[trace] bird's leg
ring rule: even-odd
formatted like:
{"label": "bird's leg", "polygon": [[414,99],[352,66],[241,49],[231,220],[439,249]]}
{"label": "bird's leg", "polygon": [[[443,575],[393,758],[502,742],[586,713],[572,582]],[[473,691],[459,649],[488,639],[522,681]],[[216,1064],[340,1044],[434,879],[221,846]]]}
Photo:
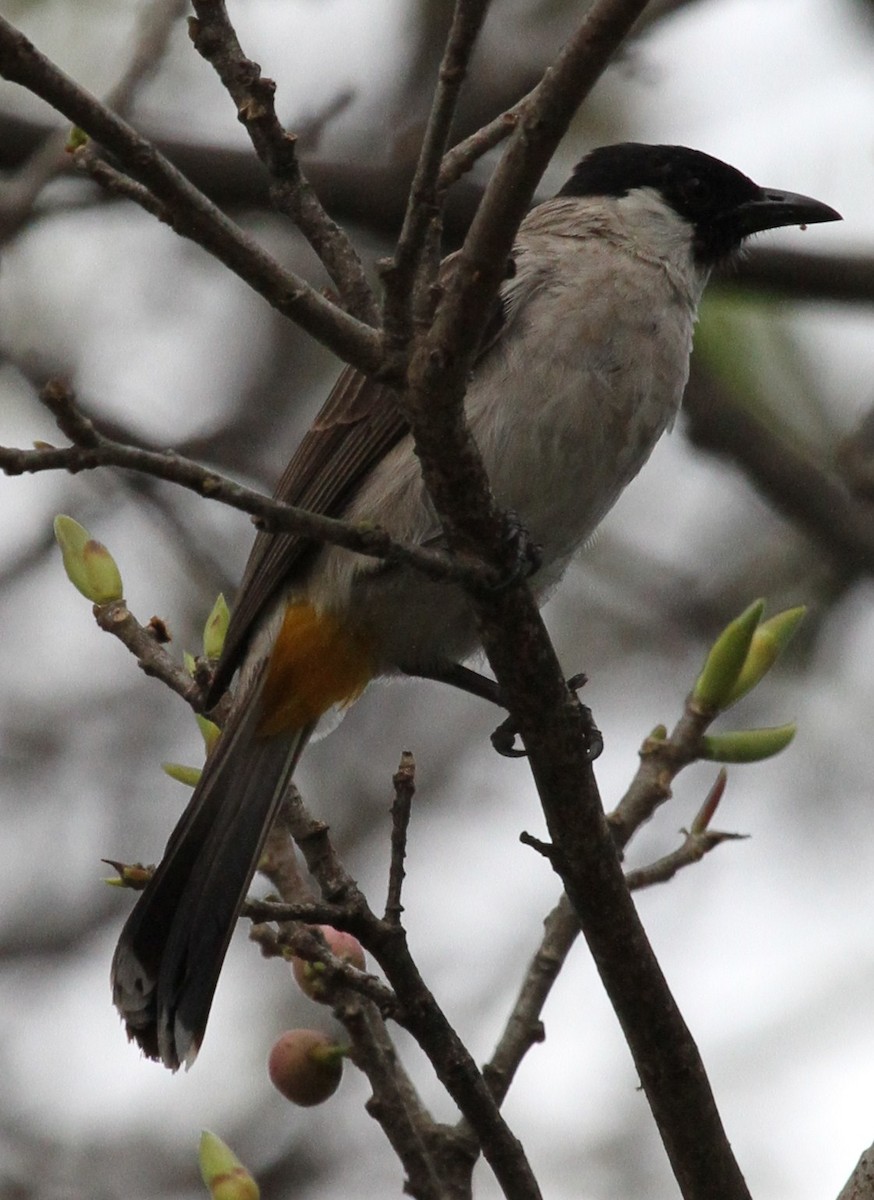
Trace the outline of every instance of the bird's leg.
{"label": "bird's leg", "polygon": [[[408,676],[444,683],[503,708],[507,707],[498,683],[486,676],[461,664],[449,662],[428,668],[403,671]],[[506,757],[526,757],[526,750],[514,748],[517,731],[512,716],[508,716],[494,731],[491,736],[492,745],[499,754]],[[591,762],[600,755],[603,749],[603,737],[594,722],[590,709],[577,701],[583,713],[587,734],[587,757]],[[584,673],[580,673],[567,680],[567,687],[575,696],[588,680]]]}
{"label": "bird's leg", "polygon": [[406,669],[402,672],[409,677],[426,679],[447,684],[459,690],[500,707],[506,708],[498,682],[470,668],[458,663],[446,662],[426,668]]}
{"label": "bird's leg", "polygon": [[542,547],[533,541],[515,510],[506,510],[503,539],[514,554],[514,561],[503,579],[485,589],[493,594],[502,592],[519,580],[529,578],[536,573],[542,562]]}
{"label": "bird's leg", "polygon": [[[574,697],[582,713],[586,730],[586,756],[589,761],[593,761],[599,757],[603,750],[603,736],[594,721],[591,710],[580,702],[577,693],[587,682],[587,676],[583,673],[578,673],[567,680],[566,685]],[[526,751],[515,749],[514,745],[518,730],[511,715],[491,734],[492,744],[499,754],[509,757],[525,757]]]}

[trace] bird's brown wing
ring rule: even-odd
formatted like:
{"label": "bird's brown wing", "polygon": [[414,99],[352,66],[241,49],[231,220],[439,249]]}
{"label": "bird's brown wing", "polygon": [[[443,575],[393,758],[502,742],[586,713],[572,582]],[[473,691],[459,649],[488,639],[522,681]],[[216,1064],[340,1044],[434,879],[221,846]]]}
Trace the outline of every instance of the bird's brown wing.
{"label": "bird's brown wing", "polygon": [[[364,477],[408,431],[391,389],[347,366],[340,374],[328,398],[285,469],[274,494],[277,499],[318,514],[339,517]],[[320,543],[294,533],[258,533],[247,563],[208,700],[214,704],[228,686],[258,622],[276,596],[296,578]],[[477,359],[481,359],[500,337],[513,304],[514,260],[507,261],[508,284],[495,302],[485,328]],[[440,284],[446,286],[458,255],[450,255],[441,266]]]}
{"label": "bird's brown wing", "polygon": [[[364,475],[407,433],[407,425],[399,411],[392,390],[347,366],[340,374],[328,398],[287,465],[274,493],[276,499],[321,515],[339,517]],[[294,578],[318,543],[295,533],[258,533],[248,560],[208,699],[214,703],[226,689],[242,657],[251,634],[270,603]]]}

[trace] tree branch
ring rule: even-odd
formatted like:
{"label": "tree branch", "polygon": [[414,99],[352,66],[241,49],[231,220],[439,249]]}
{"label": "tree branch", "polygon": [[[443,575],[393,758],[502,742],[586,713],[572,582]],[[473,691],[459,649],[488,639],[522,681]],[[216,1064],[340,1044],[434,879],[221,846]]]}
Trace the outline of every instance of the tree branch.
{"label": "tree branch", "polygon": [[722,284],[809,301],[866,304],[874,303],[874,257],[870,254],[827,253],[757,247],[738,264],[736,272],[719,277]]}
{"label": "tree branch", "polygon": [[579,921],[565,893],[558,903],[545,919],[543,937],[526,971],[520,990],[500,1039],[489,1061],[483,1068],[483,1073],[498,1104],[502,1104],[520,1064],[530,1048],[545,1039],[541,1016],[543,1007],[573,945],[580,933]]}
{"label": "tree branch", "polygon": [[[638,918],[624,880],[585,750],[585,723],[578,705],[569,693],[528,587],[519,581],[498,594],[473,596],[481,624],[484,646],[527,749],[553,843],[554,860],[627,1039],[681,1191],[688,1200],[749,1200],[749,1195],[722,1126],[697,1047],[675,1003]],[[458,269],[437,312],[430,336],[423,339],[411,366],[407,408],[427,484],[453,550],[484,552],[486,561],[507,566],[512,551],[501,538],[506,523],[493,506],[480,459],[462,422],[461,403],[464,379],[515,232],[544,167],[582,99],[645,5],[627,0],[595,0],[581,26],[534,93],[491,180],[458,259]]]}
{"label": "tree branch", "polygon": [[166,208],[165,217],[172,229],[210,252],[275,307],[344,359],[367,373],[376,372],[382,360],[379,338],[375,331],[324,298],[301,277],[280,267],[268,254],[203,195],[144,138],[51,63],[23,34],[0,16],[0,75],[40,96],[107,149],[133,178],[149,190]]}
{"label": "tree branch", "polygon": [[870,1146],[861,1156],[850,1177],[838,1196],[837,1200],[874,1200],[874,1146]]}
{"label": "tree branch", "polygon": [[[385,290],[384,325],[390,349],[406,359],[413,330],[413,299],[417,299],[418,319],[429,320],[433,299],[429,292],[436,279],[440,256],[439,226],[445,194],[438,181],[458,100],[477,38],[491,0],[457,0],[438,75],[437,84],[414,176],[410,187],[405,215],[391,264],[382,272]],[[422,259],[429,244],[434,252],[426,259]]]}
{"label": "tree branch", "polygon": [[376,918],[354,881],[343,868],[328,837],[327,827],[310,817],[296,793],[289,800],[294,837],[310,871],[319,884],[326,899],[343,907],[346,914],[341,927],[355,934],[380,965],[402,1006],[396,1017],[421,1045],[442,1083],[474,1131],[485,1156],[508,1200],[539,1200],[540,1192],[521,1146],[507,1126],[479,1070],[425,984],[409,952],[404,931],[398,924]]}
{"label": "tree branch", "polygon": [[[499,1105],[503,1102],[517,1069],[530,1048],[544,1038],[540,1016],[549,994],[580,931],[579,921],[566,892],[544,921],[544,933],[540,944],[528,967],[521,988],[502,1035],[489,1063],[482,1069]],[[682,845],[672,853],[643,868],[626,872],[625,879],[630,892],[670,880],[679,870],[698,862],[718,844],[745,836],[710,830],[709,826],[725,791],[726,773],[723,767],[696,815]],[[615,814],[610,814],[607,821],[612,821]]]}
{"label": "tree branch", "polygon": [[[425,1108],[398,1058],[383,1018],[397,1010],[396,996],[379,981],[333,956],[320,932],[300,923],[279,922],[280,932],[270,947],[283,956],[290,952],[323,965],[324,1000],[331,1003],[336,1018],[341,1021],[352,1042],[354,1063],[366,1074],[374,1092],[367,1109],[378,1122],[407,1172],[407,1191],[418,1200],[443,1200],[447,1192],[434,1152],[439,1146],[438,1128]],[[309,891],[300,874],[293,838],[294,806],[290,800],[282,806],[270,832],[259,866],[285,902],[301,901]],[[266,948],[266,929],[256,926],[251,933]]]}
{"label": "tree branch", "polygon": [[156,626],[155,619],[147,626],[142,626],[128,609],[124,600],[118,600],[102,605],[95,605],[93,609],[95,619],[100,628],[116,637],[135,657],[139,666],[145,674],[159,679],[182,698],[196,712],[202,712],[204,696],[200,684],[163,647],[162,640],[166,640],[162,629]]}
{"label": "tree branch", "polygon": [[41,395],[65,433],[77,438],[78,444],[61,448],[43,445],[31,450],[0,446],[0,471],[10,476],[58,469],[73,473],[112,465],[177,484],[206,498],[250,514],[262,528],[293,532],[316,541],[334,544],[367,556],[412,566],[431,579],[450,582],[466,582],[474,587],[494,586],[498,579],[493,571],[475,562],[457,562],[449,554],[412,543],[398,543],[380,528],[335,519],[279,502],[236,483],[172,451],[152,451],[114,440],[99,433],[91,422],[76,410],[72,391],[60,380],[51,380]]}
{"label": "tree branch", "polygon": [[350,993],[335,1003],[334,1011],[352,1040],[354,1061],[367,1077],[373,1092],[366,1106],[368,1112],[379,1124],[403,1166],[407,1176],[404,1191],[418,1200],[449,1200],[455,1193],[447,1186],[448,1176],[441,1151],[447,1135],[436,1124],[422,1105],[412,1083],[400,1062],[384,1022],[373,1005]]}
{"label": "tree branch", "polygon": [[[468,581],[480,618],[486,650],[525,743],[552,839],[550,858],[563,881],[625,1033],[682,1192],[690,1200],[745,1200],[749,1196],[724,1134],[696,1048],[665,983],[630,900],[584,746],[586,728],[581,709],[567,689],[528,587],[518,579],[503,590],[476,588]],[[499,570],[512,567],[518,547],[506,536],[507,520],[492,504],[481,460],[465,426],[461,407],[466,376],[517,228],[547,162],[579,104],[643,8],[646,0],[594,0],[579,30],[520,111],[507,150],[485,194],[458,261],[459,267],[430,329],[418,338],[410,370],[410,390],[405,402],[428,485],[454,550],[484,557]],[[164,205],[172,226],[212,251],[288,315],[364,370],[375,371],[384,365],[378,335],[325,301],[302,281],[280,269],[203,198],[145,141],[63,76],[5,21],[0,20],[0,72],[48,99],[108,148],[136,181]],[[441,1079],[475,1132],[507,1196],[527,1200],[539,1194],[521,1147],[505,1125],[486,1084],[421,979],[397,924],[377,919],[335,857],[326,833],[300,806],[294,819],[297,841],[329,901],[349,910],[403,1006],[402,1020],[427,1051]],[[97,438],[65,450],[6,451],[6,470],[87,469],[107,446]],[[186,467],[174,481],[214,494],[227,484],[173,461]],[[116,464],[136,467],[135,448],[113,444]],[[169,479],[168,455],[150,455],[149,472]],[[337,529],[315,533],[311,524],[307,535],[341,543]],[[435,109],[435,129],[452,105]],[[302,515],[287,509],[283,519],[298,521]],[[436,134],[425,156],[432,165]]]}
{"label": "tree branch", "polygon": [[[120,78],[107,95],[105,103],[120,116],[131,110],[138,91],[158,70],[166,54],[173,26],[187,6],[187,0],[152,0],[141,11],[134,36],[132,54]],[[68,139],[68,130],[48,130],[44,140],[34,146],[33,151],[15,178],[4,180],[2,205],[0,209],[0,242],[6,242],[17,232],[33,213],[33,205],[47,183],[69,168],[69,155],[65,152]]]}
{"label": "tree branch", "polygon": [[869,502],[853,494],[837,475],[787,441],[735,399],[712,376],[706,376],[694,360],[684,402],[687,435],[694,446],[731,459],[775,509],[816,543],[818,549],[844,574],[874,573],[874,510]]}
{"label": "tree branch", "polygon": [[[715,275],[715,287],[782,296],[798,301],[874,304],[874,256],[866,254],[809,252],[756,245],[725,273]],[[335,161],[310,153],[301,156],[307,177],[326,208],[338,217],[353,220],[377,234],[394,237],[402,224],[413,167],[407,162]],[[263,209],[270,206],[269,181],[266,171],[245,150],[157,134],[149,141],[217,206]],[[462,178],[479,157],[510,136],[531,93],[446,153],[440,186],[451,187],[444,215],[444,230],[448,244],[457,244],[467,230],[483,191],[480,183]],[[12,170],[24,163],[55,129],[48,124],[0,110],[0,168]],[[299,150],[306,139],[306,132],[298,140]],[[1,215],[9,197],[4,193]]]}
{"label": "tree branch", "polygon": [[378,308],[358,255],[348,237],[328,215],[302,171],[297,157],[295,136],[285,131],[277,117],[274,105],[275,82],[261,75],[260,67],[245,56],[227,12],[224,0],[193,0],[197,18],[191,21],[190,30],[195,49],[213,66],[236,106],[239,121],[243,124],[260,159],[271,174],[270,198],[278,210],[290,216],[315,251],[337,288],[347,311],[373,327],[378,323]]}

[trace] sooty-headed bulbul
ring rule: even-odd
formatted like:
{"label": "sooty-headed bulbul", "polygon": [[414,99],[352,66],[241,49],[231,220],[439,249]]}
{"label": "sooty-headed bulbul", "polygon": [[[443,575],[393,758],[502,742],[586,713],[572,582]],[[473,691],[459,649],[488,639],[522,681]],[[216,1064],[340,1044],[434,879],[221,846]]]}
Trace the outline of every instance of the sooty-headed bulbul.
{"label": "sooty-headed bulbul", "polygon": [[[686,385],[697,305],[714,264],[730,257],[750,235],[776,227],[840,220],[835,210],[809,197],[758,186],[741,172],[703,153],[682,147],[628,143],[596,149],[580,163],[558,195],[534,208],[524,220],[466,391],[466,416],[499,504],[514,512],[539,552],[531,587],[541,601],[644,462],[676,414]],[[462,588],[289,533],[261,533],[255,538],[212,687],[213,702],[240,673],[228,720],[159,864],[125,924],[112,964],[113,998],[128,1030],[146,1054],[175,1069],[198,1053],[227,946],[273,817],[309,737],[328,710],[351,703],[374,677],[446,671],[477,648],[477,624]],[[278,483],[276,498],[316,512],[380,526],[400,541],[440,546],[441,529],[423,484],[411,437],[389,387],[346,367]]]}

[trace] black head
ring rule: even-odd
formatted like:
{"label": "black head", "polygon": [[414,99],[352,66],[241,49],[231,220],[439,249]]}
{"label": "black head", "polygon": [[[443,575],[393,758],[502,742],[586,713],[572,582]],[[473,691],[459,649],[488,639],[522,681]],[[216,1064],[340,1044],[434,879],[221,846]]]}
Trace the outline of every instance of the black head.
{"label": "black head", "polygon": [[699,261],[713,263],[733,253],[748,235],[780,226],[841,220],[836,210],[808,197],[761,187],[735,168],[705,153],[679,146],[624,143],[596,149],[580,162],[558,196],[624,196],[634,189],[650,188],[658,192],[671,208],[694,228],[694,250]]}

